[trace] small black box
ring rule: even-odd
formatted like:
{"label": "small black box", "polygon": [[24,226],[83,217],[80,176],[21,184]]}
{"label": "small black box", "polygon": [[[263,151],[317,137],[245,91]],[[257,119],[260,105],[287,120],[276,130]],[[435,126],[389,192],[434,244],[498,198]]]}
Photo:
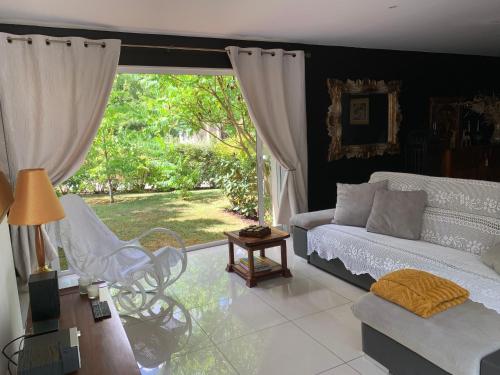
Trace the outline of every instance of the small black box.
{"label": "small black box", "polygon": [[23,349],[19,355],[17,375],[60,375],[73,373],[81,367],[79,350],[78,335],[77,327],[72,328],[40,335],[26,336]]}
{"label": "small black box", "polygon": [[60,316],[60,306],[58,282],[57,271],[49,271],[47,272],[42,272],[30,275],[29,282],[29,292],[32,320],[33,322],[50,319],[58,319]]}

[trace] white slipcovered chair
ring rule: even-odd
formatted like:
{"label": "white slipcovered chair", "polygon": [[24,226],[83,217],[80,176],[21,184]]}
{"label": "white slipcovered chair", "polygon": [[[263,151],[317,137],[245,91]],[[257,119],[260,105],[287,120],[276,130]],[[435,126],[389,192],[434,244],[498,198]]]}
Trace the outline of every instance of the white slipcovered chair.
{"label": "white slipcovered chair", "polygon": [[[87,277],[108,282],[109,287],[119,310],[131,314],[146,309],[154,304],[163,294],[166,288],[178,280],[187,267],[187,258],[183,240],[174,232],[165,228],[154,228],[147,231],[138,237],[130,241],[121,240],[103,223],[81,197],[69,194],[59,198],[67,215],[63,220],[46,225],[46,231],[53,245],[60,247],[64,250],[70,270],[82,277]],[[141,240],[154,233],[162,233],[174,242],[176,246],[164,246],[155,251],[150,251],[141,246]]]}

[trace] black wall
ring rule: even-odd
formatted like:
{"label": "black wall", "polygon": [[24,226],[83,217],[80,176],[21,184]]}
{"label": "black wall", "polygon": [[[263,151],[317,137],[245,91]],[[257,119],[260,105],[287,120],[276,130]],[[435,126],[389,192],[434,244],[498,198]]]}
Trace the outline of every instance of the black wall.
{"label": "black wall", "polygon": [[[327,153],[330,140],[326,130],[326,115],[330,100],[326,87],[326,78],[355,79],[402,80],[402,90],[400,100],[403,116],[402,126],[399,134],[403,149],[408,134],[411,130],[427,128],[429,113],[429,96],[460,96],[469,97],[480,92],[487,93],[500,92],[500,58],[366,49],[339,47],[330,47],[298,44],[171,36],[55,28],[0,24],[0,31],[16,34],[41,34],[55,36],[80,36],[88,38],[119,38],[124,44],[145,45],[168,45],[211,48],[223,48],[229,45],[260,47],[265,48],[301,49],[312,54],[306,61],[306,81],[309,160],[309,209],[314,210],[334,206],[336,199],[335,182],[346,182],[357,183],[367,181],[371,172],[379,170],[391,170],[404,171],[403,155],[375,157],[367,160],[353,159],[327,162]],[[153,49],[122,47],[120,65],[172,66],[230,68],[230,62],[224,53],[184,51],[169,51]]]}

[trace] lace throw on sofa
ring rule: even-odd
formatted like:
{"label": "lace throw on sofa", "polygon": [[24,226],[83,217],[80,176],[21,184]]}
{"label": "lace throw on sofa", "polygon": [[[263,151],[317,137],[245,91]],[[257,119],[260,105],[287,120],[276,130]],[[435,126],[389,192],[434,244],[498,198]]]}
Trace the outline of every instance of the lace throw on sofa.
{"label": "lace throw on sofa", "polygon": [[377,172],[371,175],[370,183],[385,180],[389,181],[388,188],[392,190],[425,190],[428,195],[428,203],[423,218],[421,240],[464,251],[477,255],[482,255],[491,247],[500,242],[500,183],[484,181],[447,178],[388,172]]}
{"label": "lace throw on sofa", "polygon": [[330,260],[336,258],[340,259],[349,270],[355,274],[369,273],[373,278],[378,279],[387,273],[406,268],[412,268],[425,271],[453,281],[470,292],[470,300],[484,304],[487,307],[495,310],[500,313],[500,275],[480,261],[478,255],[423,241],[409,240],[368,232],[364,228],[344,226],[330,224],[317,227],[307,232],[308,246],[308,256],[315,251],[321,259]]}

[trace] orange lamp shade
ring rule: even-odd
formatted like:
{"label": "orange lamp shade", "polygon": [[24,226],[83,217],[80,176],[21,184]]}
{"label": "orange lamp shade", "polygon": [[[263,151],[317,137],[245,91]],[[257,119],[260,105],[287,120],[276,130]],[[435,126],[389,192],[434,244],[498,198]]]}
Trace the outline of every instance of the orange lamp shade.
{"label": "orange lamp shade", "polygon": [[12,204],[14,200],[12,190],[10,185],[7,179],[4,174],[0,171],[0,222],[2,222],[4,218]]}
{"label": "orange lamp shade", "polygon": [[15,225],[38,225],[62,219],[65,215],[63,208],[55,192],[45,169],[25,169],[18,172],[14,196],[15,200],[9,212],[8,223]]}

